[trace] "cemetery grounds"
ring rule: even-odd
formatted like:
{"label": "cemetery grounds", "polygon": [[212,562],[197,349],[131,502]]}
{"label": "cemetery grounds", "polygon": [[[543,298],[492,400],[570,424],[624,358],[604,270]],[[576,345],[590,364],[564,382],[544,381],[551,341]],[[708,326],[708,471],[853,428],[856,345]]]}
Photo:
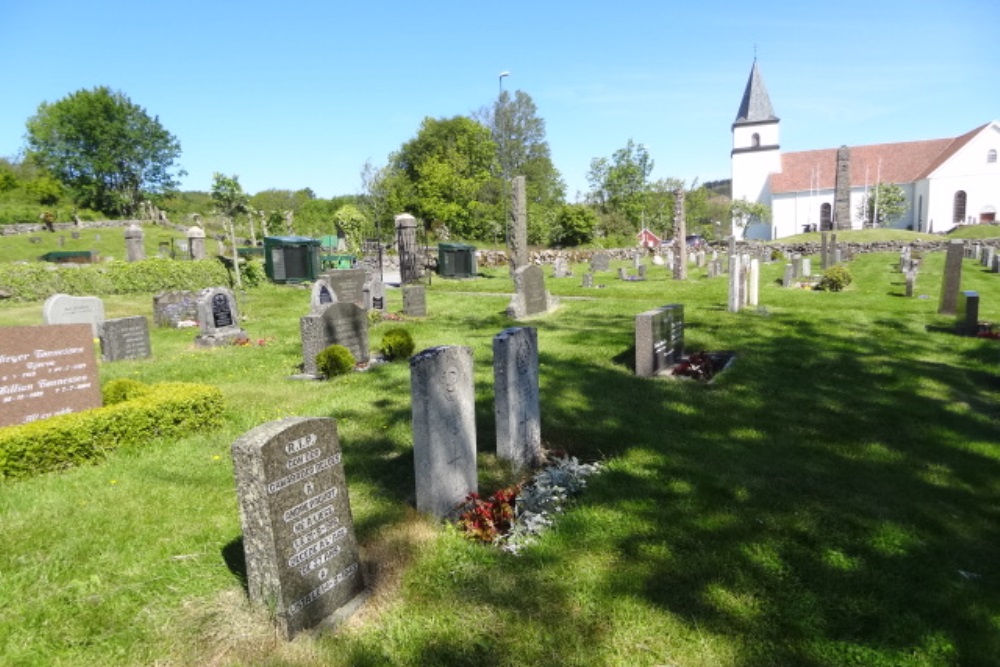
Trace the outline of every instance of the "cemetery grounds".
{"label": "cemetery grounds", "polygon": [[[779,288],[783,262],[762,266],[760,309],[726,312],[727,276],[709,280],[693,267],[687,282],[675,282],[653,265],[646,282],[617,281],[618,261],[587,290],[579,286],[585,265],[573,265],[574,277],[554,279],[546,266],[546,287],[563,301],[556,312],[523,323],[538,328],[543,442],[547,448],[605,465],[551,530],[517,556],[478,544],[415,512],[408,365],[394,362],[325,382],[289,381],[301,359],[298,318],[308,313],[309,290],[270,285],[237,294],[251,346],[196,350],[193,329],[152,329],[152,359],[100,364],[101,382],[117,378],[208,383],[223,389],[228,406],[223,428],[115,452],[99,464],[0,485],[0,665],[846,665],[1000,665],[1000,341],[954,336],[952,318],[936,315],[944,253],[932,253],[920,270],[916,298],[907,299],[895,254],[860,255],[850,265],[855,282],[842,294]],[[230,454],[231,442],[256,425],[287,416],[328,416],[337,419],[355,524],[372,597],[356,616],[337,632],[282,642],[261,610],[249,607],[243,587],[239,521]],[[513,286],[504,270],[486,270],[476,281],[435,279],[427,294],[429,318],[404,322],[420,349],[449,343],[474,349],[480,488],[486,494],[516,480],[493,455],[492,338],[514,323],[503,315]],[[736,351],[736,362],[712,384],[635,377],[631,370],[635,314],[670,303],[685,304],[686,349]],[[966,259],[961,287],[981,293],[981,319],[1000,322],[1000,278]],[[150,296],[105,296],[107,318],[152,314]],[[41,303],[1,303],[0,320],[6,325],[41,324]],[[372,349],[396,322],[382,322],[371,328]],[[399,312],[402,294],[390,288],[387,309]]]}

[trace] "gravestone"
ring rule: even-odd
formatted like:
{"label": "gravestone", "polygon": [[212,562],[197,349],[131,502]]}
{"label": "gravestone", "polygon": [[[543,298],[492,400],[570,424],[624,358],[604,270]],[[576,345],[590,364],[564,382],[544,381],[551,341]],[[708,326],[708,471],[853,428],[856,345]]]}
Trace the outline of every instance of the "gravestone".
{"label": "gravestone", "polygon": [[248,338],[246,333],[239,325],[240,320],[234,295],[228,288],[215,287],[202,290],[199,294],[197,302],[198,320],[201,334],[195,337],[195,344],[200,347],[213,347],[232,344]]}
{"label": "gravestone", "polygon": [[124,232],[124,236],[126,244],[126,261],[131,262],[135,262],[145,259],[145,251],[143,243],[144,234],[142,229],[137,224],[133,223],[128,226]]}
{"label": "gravestone", "polygon": [[325,277],[319,277],[313,283],[311,288],[310,303],[310,315],[319,315],[331,304],[337,302],[337,297]]}
{"label": "gravestone", "polygon": [[742,259],[741,255],[735,254],[730,258],[730,267],[729,286],[727,308],[729,312],[739,312],[743,302],[744,281]]}
{"label": "gravestone", "polygon": [[628,280],[628,276],[627,271],[624,267],[618,267],[618,279],[624,281]]}
{"label": "gravestone", "polygon": [[78,240],[82,237],[81,236],[80,232],[76,231],[72,231],[70,235],[71,235],[71,239]]}
{"label": "gravestone", "polygon": [[196,260],[205,259],[206,255],[205,246],[205,232],[201,227],[193,226],[187,229],[186,235],[188,239],[189,259]]}
{"label": "gravestone", "polygon": [[640,281],[646,280],[647,274],[647,265],[641,263],[637,268],[637,276]]}
{"label": "gravestone", "polygon": [[965,336],[977,336],[979,329],[979,306],[980,300],[978,292],[974,291],[961,291],[958,297],[956,312],[956,332]]}
{"label": "gravestone", "polygon": [[123,360],[147,358],[151,356],[151,348],[148,322],[145,316],[135,316],[131,317],[106,319],[102,328],[100,339],[102,361],[109,362]]}
{"label": "gravestone", "polygon": [[654,377],[667,371],[683,358],[684,340],[684,325],[683,304],[672,304],[641,313],[635,317],[635,374],[641,377]]}
{"label": "gravestone", "polygon": [[555,308],[556,300],[545,290],[543,270],[534,264],[519,268],[514,275],[515,293],[506,311],[508,316],[517,319],[547,312]]}
{"label": "gravestone", "polygon": [[395,216],[395,227],[400,267],[401,284],[407,284],[418,280],[422,275],[418,252],[416,227],[417,227],[416,217],[405,213]]}
{"label": "gravestone", "polygon": [[177,328],[180,322],[198,322],[198,312],[197,305],[198,295],[195,291],[177,290],[160,292],[153,297],[154,325],[158,327],[166,327]]}
{"label": "gravestone", "polygon": [[327,307],[320,316],[322,320],[322,346],[317,352],[331,345],[341,345],[347,348],[359,363],[367,362],[370,358],[367,314],[364,309],[353,303],[342,303],[338,302]]}
{"label": "gravestone", "polygon": [[55,294],[47,299],[43,305],[43,321],[47,324],[60,324],[85,323],[90,324],[94,338],[99,336],[101,327],[105,320],[105,314],[104,303],[100,298],[92,296],[72,296],[64,294]]}
{"label": "gravestone", "polygon": [[509,217],[509,265],[511,276],[515,275],[517,270],[528,265],[527,210],[526,181],[525,176],[516,176],[511,181],[511,187]]}
{"label": "gravestone", "polygon": [[828,242],[828,235],[826,231],[821,231],[821,268],[824,272],[830,265],[830,260]]}
{"label": "gravestone", "polygon": [[608,271],[610,270],[610,255],[607,253],[602,251],[593,254],[590,263],[590,272],[593,273]]}
{"label": "gravestone", "polygon": [[911,270],[906,273],[905,278],[905,297],[913,297],[915,291],[916,281],[916,271]]}
{"label": "gravestone", "polygon": [[586,288],[593,288],[594,285],[593,280],[593,273],[584,273],[582,277],[582,282],[581,287]]}
{"label": "gravestone", "polygon": [[419,317],[425,317],[427,313],[426,310],[426,297],[424,285],[408,285],[402,287],[403,299],[403,313],[408,316]]}
{"label": "gravestone", "polygon": [[632,256],[632,260],[633,268],[637,270],[640,266],[642,257],[641,253],[637,252],[633,252]]}
{"label": "gravestone", "polygon": [[678,188],[674,190],[674,231],[677,250],[677,260],[673,266],[673,278],[676,280],[687,280],[687,253],[685,204],[685,192],[683,188]]}
{"label": "gravestone", "polygon": [[329,286],[335,297],[335,301],[339,303],[353,303],[362,307],[364,303],[364,288],[366,280],[366,271],[362,269],[339,269],[327,272],[322,277]]}
{"label": "gravestone", "polygon": [[251,601],[267,610],[286,639],[332,619],[341,619],[358,607],[364,598],[364,584],[335,420],[328,418],[290,417],[256,427],[233,442],[232,453],[243,536],[248,593]]}
{"label": "gravestone", "polygon": [[952,240],[947,247],[943,277],[938,310],[938,314],[954,315],[956,311],[961,280],[964,242],[960,240]]}
{"label": "gravestone", "polygon": [[498,458],[510,461],[520,468],[534,467],[540,462],[541,450],[537,329],[528,327],[517,327],[504,330],[493,338],[496,441],[496,450]]}
{"label": "gravestone", "polygon": [[803,257],[801,260],[801,276],[807,279],[811,277],[812,273],[811,262],[810,258]]}
{"label": "gravestone", "polygon": [[441,518],[449,516],[468,495],[478,491],[476,459],[475,398],[471,347],[441,346],[422,351],[410,358],[413,444],[416,488],[416,508]]}
{"label": "gravestone", "polygon": [[384,284],[378,276],[374,276],[372,280],[367,285],[365,289],[367,293],[366,303],[371,310],[386,311],[386,301]]}
{"label": "gravestone", "polygon": [[572,275],[568,268],[566,259],[560,256],[555,259],[553,269],[553,278],[561,278],[568,277]]}
{"label": "gravestone", "polygon": [[98,380],[92,326],[87,323],[53,325],[0,327],[0,427],[28,423],[58,415],[96,408],[103,404]]}
{"label": "gravestone", "polygon": [[785,267],[782,279],[782,287],[787,288],[791,287],[794,283],[794,265],[788,262]]}
{"label": "gravestone", "polygon": [[747,305],[752,306],[758,306],[759,302],[760,272],[760,259],[754,258],[749,261],[748,274]]}

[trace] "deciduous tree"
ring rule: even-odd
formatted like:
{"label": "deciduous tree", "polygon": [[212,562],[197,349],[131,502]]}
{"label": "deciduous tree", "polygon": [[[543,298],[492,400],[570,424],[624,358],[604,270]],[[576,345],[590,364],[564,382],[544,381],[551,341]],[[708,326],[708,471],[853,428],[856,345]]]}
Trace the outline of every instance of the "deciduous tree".
{"label": "deciduous tree", "polygon": [[29,157],[45,168],[71,190],[77,204],[110,213],[134,215],[143,199],[172,190],[183,171],[174,172],[174,163],[180,154],[180,142],[153,117],[123,94],[103,86],[88,90],[80,90],[52,104],[44,102],[27,122],[27,144]]}
{"label": "deciduous tree", "polygon": [[907,203],[905,194],[900,186],[894,183],[888,183],[880,182],[869,188],[867,195],[858,205],[858,215],[862,217],[864,228],[888,226],[900,218],[907,211]]}

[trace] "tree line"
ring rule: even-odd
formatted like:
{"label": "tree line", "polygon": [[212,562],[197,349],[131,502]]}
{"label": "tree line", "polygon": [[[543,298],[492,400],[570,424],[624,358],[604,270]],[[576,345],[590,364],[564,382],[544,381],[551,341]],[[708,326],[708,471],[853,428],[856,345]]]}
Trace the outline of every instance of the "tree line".
{"label": "tree line", "polygon": [[[593,158],[588,175],[589,191],[568,203],[562,177],[552,162],[544,123],[529,93],[502,91],[493,102],[467,115],[424,119],[414,135],[380,165],[369,162],[362,166],[360,193],[327,199],[318,198],[312,190],[267,190],[251,195],[243,192],[238,175],[215,174],[211,192],[180,192],[176,186],[185,172],[179,166],[181,143],[153,116],[122,93],[102,86],[73,93],[54,103],[43,102],[26,124],[26,146],[20,158],[0,159],[0,223],[15,221],[32,222],[46,212],[61,217],[137,217],[154,207],[172,217],[215,216],[229,221],[241,235],[288,233],[316,235],[340,232],[356,247],[361,238],[390,237],[394,215],[406,211],[417,217],[430,237],[499,243],[504,237],[510,211],[510,179],[525,176],[530,244],[568,246],[594,242],[604,245],[632,245],[636,233],[645,226],[664,238],[672,236],[675,192],[684,191],[688,231],[711,237],[728,234],[733,212],[726,180],[702,184],[671,178],[651,180],[654,161],[645,146],[630,139],[610,156]],[[740,215],[760,215],[763,211],[742,209]]]}

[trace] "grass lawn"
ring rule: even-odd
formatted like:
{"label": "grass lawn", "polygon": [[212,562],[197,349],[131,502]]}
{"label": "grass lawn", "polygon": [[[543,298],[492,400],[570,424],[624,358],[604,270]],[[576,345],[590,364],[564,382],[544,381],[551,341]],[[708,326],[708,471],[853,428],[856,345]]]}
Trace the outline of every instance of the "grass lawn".
{"label": "grass lawn", "polygon": [[[860,255],[850,266],[855,282],[843,294],[780,289],[781,264],[763,266],[759,309],[726,312],[727,277],[708,280],[700,270],[680,284],[652,266],[648,282],[619,282],[611,272],[594,277],[601,289],[580,289],[580,274],[546,283],[563,300],[559,310],[528,323],[538,328],[543,436],[546,446],[606,465],[551,530],[518,557],[476,544],[415,511],[408,365],[396,363],[318,384],[287,380],[301,361],[298,318],[309,310],[309,290],[269,285],[238,295],[254,347],[195,349],[192,330],[152,330],[153,359],[101,364],[100,379],[179,380],[216,384],[226,395],[229,415],[223,429],[116,452],[97,465],[0,485],[0,665],[471,665],[664,665],[679,666],[1000,665],[1000,341],[955,336],[951,318],[936,315],[944,254],[927,254],[917,281],[917,298],[906,298],[895,254]],[[241,577],[238,515],[229,446],[241,433],[269,420],[291,415],[336,417],[362,556],[373,596],[360,613],[338,632],[280,642],[262,611],[248,607]],[[428,291],[428,318],[403,322],[422,349],[448,343],[474,349],[480,490],[488,493],[510,480],[493,455],[492,337],[513,323],[503,315],[512,287],[504,268],[474,280],[434,280]],[[735,350],[736,363],[712,385],[638,378],[630,371],[635,314],[668,303],[685,304],[687,350]],[[966,259],[961,288],[980,292],[982,320],[1000,321],[1000,277]],[[107,317],[152,313],[152,297],[106,297]],[[41,324],[41,303],[0,304],[0,323]],[[400,291],[387,290],[389,310],[401,310]],[[372,348],[377,345],[390,321],[371,328]]]}

